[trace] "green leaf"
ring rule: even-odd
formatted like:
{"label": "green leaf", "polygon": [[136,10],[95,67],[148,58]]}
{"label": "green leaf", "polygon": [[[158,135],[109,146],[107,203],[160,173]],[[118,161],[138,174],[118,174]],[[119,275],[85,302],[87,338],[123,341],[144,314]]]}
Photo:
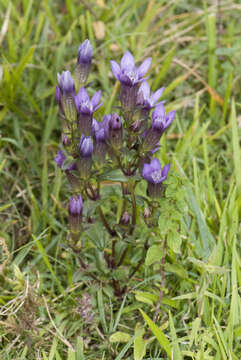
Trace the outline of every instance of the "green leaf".
{"label": "green leaf", "polygon": [[[142,360],[145,355],[146,355],[146,351],[147,341],[143,339],[143,336],[145,332],[144,329],[142,329],[140,335],[137,336],[134,341],[134,360]],[[138,323],[136,327],[135,334],[139,330],[140,326]]]}
{"label": "green leaf", "polygon": [[148,316],[145,312],[140,309],[140,311],[144,319],[148,325],[150,329],[157,339],[161,346],[166,352],[169,357],[170,359],[172,350],[170,343],[166,336],[164,334],[158,327]]}
{"label": "green leaf", "polygon": [[99,181],[105,181],[122,182],[127,182],[128,180],[128,178],[124,175],[120,169],[115,169],[117,170],[112,170],[102,174],[99,177]]}
{"label": "green leaf", "polygon": [[148,266],[152,265],[153,263],[161,260],[162,252],[161,247],[157,245],[153,245],[148,249],[145,261],[145,265]]}
{"label": "green leaf", "polygon": [[184,268],[184,267],[179,264],[174,264],[166,263],[165,266],[165,270],[168,272],[174,273],[181,277],[182,278],[188,278],[188,276],[187,272]]}
{"label": "green leaf", "polygon": [[174,230],[169,232],[167,238],[167,244],[171,250],[172,249],[175,253],[180,253],[180,249],[182,242],[181,236],[180,236],[179,232]]}
{"label": "green leaf", "polygon": [[109,339],[110,342],[113,343],[126,343],[130,340],[131,336],[128,334],[123,332],[117,331],[117,332],[111,335]]}
{"label": "green leaf", "polygon": [[183,358],[179,347],[178,340],[172,316],[170,310],[169,313],[170,328],[173,341],[173,358],[176,360],[182,360]]}

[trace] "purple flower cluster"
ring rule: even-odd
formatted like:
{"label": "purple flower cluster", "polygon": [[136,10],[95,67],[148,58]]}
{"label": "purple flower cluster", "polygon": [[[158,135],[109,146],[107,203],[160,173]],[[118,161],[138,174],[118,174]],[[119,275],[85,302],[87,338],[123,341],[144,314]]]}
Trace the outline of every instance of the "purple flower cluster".
{"label": "purple flower cluster", "polygon": [[[101,175],[101,171],[120,169],[124,175],[130,178],[140,169],[141,175],[148,183],[148,196],[155,198],[161,197],[161,185],[168,175],[170,163],[162,168],[158,158],[152,158],[152,154],[158,150],[161,136],[171,124],[175,117],[176,111],[165,112],[164,101],[160,101],[164,90],[163,87],[152,92],[145,76],[150,67],[152,61],[150,57],[143,61],[140,66],[136,66],[133,55],[127,50],[123,56],[119,65],[116,61],[112,60],[110,62],[114,77],[121,83],[121,91],[120,95],[121,107],[119,113],[105,114],[100,122],[98,118],[98,110],[102,106],[100,90],[90,96],[86,85],[92,60],[92,47],[89,40],[85,40],[79,47],[74,77],[69,70],[57,75],[56,99],[59,107],[59,111],[62,121],[62,144],[68,154],[68,158],[73,158],[71,165],[63,165],[68,160],[61,149],[55,158],[58,167],[65,171],[68,180],[75,194],[81,192],[82,196],[86,196],[93,200],[99,199],[100,194],[97,176]],[[81,195],[75,195],[70,200],[68,209],[72,231],[76,232],[81,220],[83,201]],[[93,187],[93,183],[98,184]],[[140,164],[144,165],[141,169]]]}

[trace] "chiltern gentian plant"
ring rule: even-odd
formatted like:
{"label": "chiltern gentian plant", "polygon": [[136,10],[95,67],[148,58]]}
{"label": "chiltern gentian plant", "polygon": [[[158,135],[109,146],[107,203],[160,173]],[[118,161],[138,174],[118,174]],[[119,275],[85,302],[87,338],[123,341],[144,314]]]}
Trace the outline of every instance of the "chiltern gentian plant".
{"label": "chiltern gentian plant", "polygon": [[[57,76],[56,98],[62,123],[62,150],[59,150],[55,159],[57,166],[66,174],[71,194],[68,207],[69,221],[69,232],[67,243],[79,260],[82,270],[78,277],[98,280],[103,284],[111,284],[115,295],[122,296],[128,289],[128,283],[144,261],[148,247],[153,243],[153,236],[157,236],[158,220],[162,215],[161,202],[165,199],[168,186],[169,163],[162,168],[157,154],[153,159],[153,153],[159,150],[161,137],[174,120],[176,114],[175,110],[165,113],[164,102],[161,98],[164,90],[163,86],[152,93],[145,76],[150,67],[152,59],[148,58],[137,67],[133,55],[126,50],[119,65],[115,60],[110,62],[114,77],[121,83],[120,106],[117,111],[103,115],[98,111],[101,105],[101,90],[93,88],[87,81],[92,61],[92,47],[88,39],[78,47],[77,62],[73,80],[70,70],[64,71]],[[106,107],[108,100],[104,97],[102,109]]]}

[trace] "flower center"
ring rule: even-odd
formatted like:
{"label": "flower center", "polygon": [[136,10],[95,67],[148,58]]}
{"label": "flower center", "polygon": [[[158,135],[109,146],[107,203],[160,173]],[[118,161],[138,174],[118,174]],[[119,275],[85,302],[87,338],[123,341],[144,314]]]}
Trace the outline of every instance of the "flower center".
{"label": "flower center", "polygon": [[124,73],[128,76],[132,83],[134,83],[138,81],[138,74],[136,70],[134,69],[130,71],[127,71]]}
{"label": "flower center", "polygon": [[159,183],[160,182],[161,182],[162,177],[161,170],[156,170],[152,172],[151,176],[155,184]]}

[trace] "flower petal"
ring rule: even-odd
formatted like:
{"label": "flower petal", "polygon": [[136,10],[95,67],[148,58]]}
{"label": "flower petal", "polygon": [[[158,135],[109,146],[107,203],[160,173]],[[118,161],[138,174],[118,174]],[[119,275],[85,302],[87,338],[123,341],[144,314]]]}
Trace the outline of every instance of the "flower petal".
{"label": "flower petal", "polygon": [[155,121],[156,119],[160,119],[164,120],[165,112],[165,110],[163,104],[159,104],[161,105],[156,106],[152,114],[152,120]]}
{"label": "flower petal", "polygon": [[153,182],[153,180],[151,176],[152,172],[152,169],[150,164],[145,163],[143,167],[142,174],[143,178],[144,178],[148,181]]}
{"label": "flower petal", "polygon": [[118,63],[112,60],[110,62],[113,74],[117,80],[119,80],[119,76],[121,72],[121,71],[120,67]]}
{"label": "flower petal", "polygon": [[162,176],[163,180],[161,181],[164,181],[167,177],[168,173],[170,169],[170,163],[169,163],[163,167],[162,172]]}
{"label": "flower petal", "polygon": [[176,115],[176,111],[174,110],[172,111],[171,111],[168,113],[167,114],[165,117],[165,129],[166,129],[170,126],[174,119]]}
{"label": "flower petal", "polygon": [[153,158],[150,164],[152,171],[159,171],[161,170],[161,166],[160,162],[157,158]]}
{"label": "flower petal", "polygon": [[140,86],[139,91],[138,89],[138,94],[140,93],[144,94],[143,95],[144,100],[149,98],[150,94],[150,85],[146,82],[148,81],[143,81]]}
{"label": "flower petal", "polygon": [[101,90],[100,90],[94,94],[91,100],[91,101],[92,104],[94,111],[97,106],[100,100],[101,96]]}
{"label": "flower petal", "polygon": [[151,96],[151,98],[153,105],[158,101],[162,94],[165,88],[163,87],[154,92]]}
{"label": "flower petal", "polygon": [[148,58],[138,67],[137,72],[138,70],[139,79],[143,77],[148,70],[151,64],[152,60],[151,56],[150,58]]}
{"label": "flower petal", "polygon": [[123,56],[121,60],[121,70],[132,70],[135,66],[135,61],[133,55],[127,50]]}

